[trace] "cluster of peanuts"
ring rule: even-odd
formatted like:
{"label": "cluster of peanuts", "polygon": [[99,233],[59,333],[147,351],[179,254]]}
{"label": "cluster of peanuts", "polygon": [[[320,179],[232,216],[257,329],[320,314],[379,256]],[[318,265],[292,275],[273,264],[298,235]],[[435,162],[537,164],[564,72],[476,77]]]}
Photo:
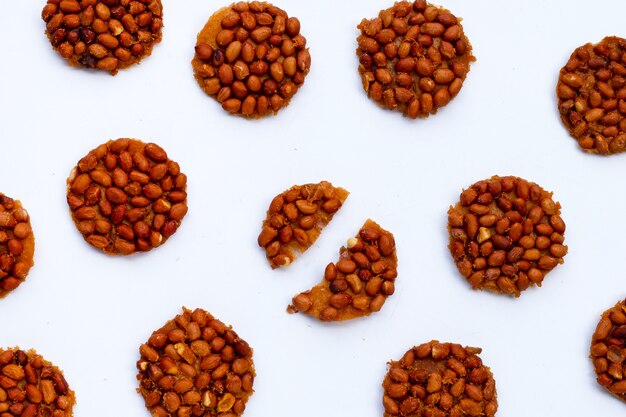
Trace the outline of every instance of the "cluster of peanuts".
{"label": "cluster of peanuts", "polygon": [[33,264],[34,244],[34,239],[31,228],[29,215],[20,202],[0,193],[0,297],[3,297],[16,288],[23,282],[30,268]]}
{"label": "cluster of peanuts", "polygon": [[48,0],[42,12],[42,17],[46,24],[46,31],[54,48],[73,65],[78,65],[108,71],[115,75],[119,68],[124,68],[138,62],[145,56],[150,54],[154,43],[161,41],[162,17],[162,6],[159,0],[79,0]]}
{"label": "cluster of peanuts", "polygon": [[239,416],[244,412],[246,403],[253,390],[253,383],[255,374],[251,347],[237,333],[207,312],[201,309],[191,310],[183,309],[183,313],[177,316],[163,327],[152,334],[146,344],[141,345],[140,350],[141,357],[137,364],[140,387],[137,391],[144,397],[146,406],[154,417],[174,417],[207,416],[234,417]]}
{"label": "cluster of peanuts", "polygon": [[75,402],[74,392],[70,390],[68,384],[60,370],[45,360],[38,354],[33,351],[26,352],[18,349],[0,349],[0,416],[5,417],[72,417],[72,408]]}
{"label": "cluster of peanuts", "polygon": [[626,301],[622,300],[613,307],[605,312],[602,316],[593,335],[590,351],[596,374],[598,383],[620,399],[626,401]]}
{"label": "cluster of peanuts", "polygon": [[[239,2],[218,12],[209,21],[206,28],[199,34],[193,63],[196,79],[204,91],[218,100],[226,111],[248,117],[261,117],[270,112],[276,112],[285,106],[303,83],[311,65],[311,58],[306,45],[306,39],[300,32],[300,23],[297,18],[288,16],[284,10],[264,2]],[[219,21],[219,31],[214,35],[214,19]]]}
{"label": "cluster of peanuts", "polygon": [[68,189],[67,200],[78,228],[87,242],[99,249],[111,254],[122,254],[126,255],[139,251],[147,251],[160,245],[177,230],[188,209],[186,188],[187,178],[176,162],[169,160],[165,151],[159,146],[153,143],[145,144],[135,139],[117,139],[101,145],[82,158],[68,180]]}
{"label": "cluster of peanuts", "polygon": [[364,19],[358,27],[361,31],[358,41],[359,71],[362,77],[363,86],[369,97],[389,109],[398,109],[410,118],[425,117],[446,105],[458,94],[469,71],[469,65],[474,59],[469,42],[458,19],[446,9],[430,5],[424,0],[417,0],[411,3],[407,1],[397,2],[393,7],[381,11],[378,17],[370,20]]}
{"label": "cluster of peanuts", "polygon": [[495,383],[490,369],[484,365],[478,354],[481,352],[481,348],[463,347],[457,344],[432,341],[413,348],[406,352],[400,361],[391,361],[389,370],[382,384],[384,389],[383,403],[385,411],[384,417],[403,416],[446,417],[480,416],[493,417],[498,407]]}
{"label": "cluster of peanuts", "polygon": [[448,212],[450,239],[449,248],[460,272],[474,287],[517,296],[531,285],[541,285],[545,275],[563,261],[563,257],[567,254],[567,246],[563,245],[564,241],[565,224],[560,215],[560,204],[553,201],[552,196],[538,185],[516,177],[501,177],[495,176],[488,180],[480,181],[461,193],[460,202]]}

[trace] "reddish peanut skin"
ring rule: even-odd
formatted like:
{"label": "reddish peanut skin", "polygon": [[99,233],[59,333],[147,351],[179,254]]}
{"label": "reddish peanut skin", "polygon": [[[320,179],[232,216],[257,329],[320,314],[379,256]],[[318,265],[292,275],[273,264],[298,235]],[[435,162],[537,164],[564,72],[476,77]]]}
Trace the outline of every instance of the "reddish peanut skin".
{"label": "reddish peanut skin", "polygon": [[[385,417],[422,415],[441,416],[485,416],[492,417],[496,414],[498,406],[495,381],[489,368],[483,364],[479,356],[481,348],[463,347],[457,344],[443,343],[434,340],[415,347],[406,352],[400,361],[389,361],[389,370],[382,383],[384,391],[383,404]],[[417,413],[423,409],[425,413]]]}
{"label": "reddish peanut skin", "polygon": [[560,215],[560,204],[552,199],[552,193],[545,191],[538,185],[517,177],[495,177],[477,182],[461,193],[459,202],[448,210],[449,249],[459,271],[474,288],[520,297],[521,292],[534,285],[540,286],[548,273],[563,262],[568,249],[564,242],[565,224]]}
{"label": "reddish peanut skin", "polygon": [[361,33],[357,40],[358,47],[356,53],[359,59],[359,71],[364,89],[368,96],[385,108],[400,111],[408,118],[425,118],[447,105],[459,92],[475,58],[472,54],[472,48],[458,19],[446,9],[426,4],[420,0],[415,2],[399,1],[393,7],[380,11],[378,17],[371,19],[363,19],[357,27]]}
{"label": "reddish peanut skin", "polygon": [[604,155],[616,154],[626,151],[626,119],[624,115],[626,111],[626,84],[624,80],[626,68],[623,56],[626,51],[626,39],[609,35],[596,45],[589,43],[578,48],[571,55],[567,63],[560,71],[556,91],[561,119],[572,137],[576,139],[580,148],[587,152]]}
{"label": "reddish peanut skin", "polygon": [[195,49],[196,53],[192,61],[195,77],[200,87],[210,96],[216,99],[229,114],[255,119],[275,114],[287,105],[303,84],[311,66],[311,56],[306,44],[306,39],[300,32],[300,21],[294,17],[289,17],[285,11],[266,2],[255,2],[251,3],[236,3],[218,10],[209,20],[198,35]]}
{"label": "reddish peanut skin", "polygon": [[382,309],[388,297],[394,294],[397,274],[397,260],[394,237],[391,233],[383,229],[373,221],[368,219],[355,237],[349,239],[347,246],[340,249],[339,261],[326,265],[322,282],[308,291],[296,295],[287,310],[289,313],[303,312],[322,321],[342,321],[367,316]]}

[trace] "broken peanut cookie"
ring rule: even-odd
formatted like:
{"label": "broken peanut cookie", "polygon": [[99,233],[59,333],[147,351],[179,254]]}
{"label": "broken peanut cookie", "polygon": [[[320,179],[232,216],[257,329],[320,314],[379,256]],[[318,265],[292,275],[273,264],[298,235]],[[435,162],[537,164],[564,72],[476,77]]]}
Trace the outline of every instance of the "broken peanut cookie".
{"label": "broken peanut cookie", "polygon": [[186,189],[187,177],[180,170],[179,164],[169,159],[164,149],[153,143],[146,144],[138,140],[124,138],[110,141],[97,147],[79,161],[67,181],[67,201],[77,228],[89,244],[110,255],[129,255],[139,251],[148,251],[161,245],[176,232],[188,210]]}
{"label": "broken peanut cookie", "polygon": [[503,177],[495,176],[489,179],[477,182],[461,193],[459,202],[448,210],[449,248],[459,271],[475,289],[483,289],[519,297],[522,291],[535,284],[540,287],[546,275],[554,268],[563,262],[568,249],[564,244],[565,223],[560,215],[560,204],[552,199],[552,193],[546,191],[538,185],[520,178],[511,176]]}
{"label": "broken peanut cookie", "polygon": [[322,230],[332,219],[334,215],[342,206],[348,196],[349,192],[341,188],[335,187],[329,182],[323,181],[317,184],[295,185],[277,196],[273,199],[267,212],[267,218],[263,223],[262,230],[258,237],[258,246],[265,248],[267,258],[272,268],[287,266],[294,261],[298,253],[303,253],[316,241]]}
{"label": "broken peanut cookie", "polygon": [[57,417],[71,417],[76,395],[69,387],[62,371],[38,354],[34,350],[24,351],[17,348],[10,349],[0,349],[0,408],[3,416],[40,417],[44,416]]}
{"label": "broken peanut cookie", "polygon": [[25,280],[28,273],[33,264],[35,239],[31,228],[29,215],[20,202],[0,193],[0,298],[5,296],[19,286]]}
{"label": "broken peanut cookie", "polygon": [[393,235],[368,218],[356,237],[348,239],[347,247],[341,247],[339,261],[328,264],[325,270],[323,281],[309,291],[296,295],[287,310],[291,313],[301,311],[323,321],[341,321],[369,315],[380,310],[388,297],[394,293],[397,274],[397,260]]}
{"label": "broken peanut cookie", "polygon": [[431,341],[413,348],[406,352],[400,361],[389,361],[389,370],[382,384],[384,390],[383,403],[386,417],[400,416],[405,417],[448,417],[481,416],[492,417],[496,414],[498,406],[495,381],[489,368],[485,366],[479,356],[482,348],[464,347],[458,344]]}
{"label": "broken peanut cookie", "polygon": [[183,308],[183,313],[178,315],[152,334],[147,343],[140,346],[141,357],[137,363],[140,386],[137,391],[143,396],[147,408],[153,417],[208,416],[236,417],[243,414],[246,403],[253,392],[253,382],[255,375],[254,364],[252,358],[253,352],[248,343],[239,337],[237,333],[206,311],[199,309],[193,311]]}
{"label": "broken peanut cookie", "polygon": [[626,381],[624,371],[624,367],[626,364],[626,300],[621,300],[613,307],[603,313],[592,338],[590,353],[590,357],[593,363],[597,378],[598,383],[613,395],[626,402]]}

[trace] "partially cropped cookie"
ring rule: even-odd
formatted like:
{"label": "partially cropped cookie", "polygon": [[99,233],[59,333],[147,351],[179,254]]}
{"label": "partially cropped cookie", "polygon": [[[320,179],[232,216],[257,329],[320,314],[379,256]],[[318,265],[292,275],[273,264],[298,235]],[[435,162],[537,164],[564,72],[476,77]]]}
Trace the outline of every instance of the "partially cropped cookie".
{"label": "partially cropped cookie", "polygon": [[163,24],[163,16],[161,0],[48,0],[42,12],[42,17],[46,24],[46,33],[54,49],[73,66],[79,66],[107,71],[114,75],[120,70],[137,63],[151,54],[154,45],[161,41],[161,31]]}
{"label": "partially cropped cookie", "polygon": [[139,386],[138,391],[144,398],[146,406],[153,417],[209,416],[238,417],[244,413],[246,403],[252,394],[255,371],[252,357],[253,352],[249,345],[231,328],[201,309],[189,310],[183,307],[183,312],[152,333],[148,341],[140,346],[141,357],[137,363]]}
{"label": "partially cropped cookie", "polygon": [[73,413],[73,407],[75,403],[75,396],[64,376],[62,371],[33,350],[25,351],[15,348],[0,349],[0,410],[3,417],[13,416],[28,417],[71,417]]}
{"label": "partially cropped cookie", "polygon": [[267,216],[257,240],[259,246],[265,248],[267,260],[272,268],[287,266],[294,261],[298,253],[303,253],[316,241],[322,230],[332,219],[334,215],[342,206],[349,194],[346,190],[335,186],[325,180],[317,184],[296,185],[274,197],[267,212]]}
{"label": "partially cropped cookie", "polygon": [[626,300],[621,300],[613,307],[603,313],[592,338],[590,352],[590,357],[593,362],[595,371],[597,375],[597,382],[613,395],[626,402],[626,375],[623,368],[626,364]]}
{"label": "partially cropped cookie", "polygon": [[235,3],[218,11],[212,16],[198,35],[192,64],[196,80],[205,93],[216,99],[227,112],[250,118],[257,118],[276,113],[287,105],[304,82],[311,66],[311,57],[306,46],[306,39],[301,33],[300,21],[295,17],[291,17],[283,10],[268,3],[255,1]]}
{"label": "partially cropped cookie", "polygon": [[413,2],[401,1],[396,3],[390,8],[380,11],[378,16],[372,19],[365,19],[357,26],[361,33],[357,39],[358,47],[356,52],[359,59],[359,71],[365,91],[370,98],[385,108],[399,111],[410,118],[427,117],[448,104],[459,92],[470,69],[471,62],[475,61],[469,41],[464,33],[461,20],[445,8],[432,5],[423,0],[417,0]]}
{"label": "partially cropped cookie", "polygon": [[541,286],[546,275],[559,264],[563,263],[568,248],[564,244],[565,223],[561,217],[560,203],[554,201],[551,192],[546,191],[538,185],[520,178],[511,176],[503,177],[495,176],[489,179],[477,182],[461,193],[459,202],[448,210],[449,248],[459,271],[475,289],[485,289],[518,297],[524,290],[533,285]]}
{"label": "partially cropped cookie", "polygon": [[492,417],[496,414],[498,407],[495,381],[489,367],[485,366],[479,356],[482,348],[464,347],[458,344],[431,341],[408,350],[400,361],[389,361],[389,370],[382,384],[384,389],[383,402],[386,417],[400,416],[413,417],[448,417],[481,416]]}
{"label": "partially cropped cookie", "polygon": [[391,233],[383,229],[376,223],[368,219],[355,237],[349,239],[346,247],[341,247],[339,260],[326,266],[323,281],[312,289],[295,296],[292,305],[287,309],[291,313],[301,311],[323,321],[341,321],[369,315],[380,310],[388,297],[395,293],[395,280],[397,276],[397,261],[394,238]]}
{"label": "partially cropped cookie", "polygon": [[127,255],[140,251],[148,251],[161,245],[176,232],[188,210],[186,189],[187,177],[180,170],[179,164],[170,159],[164,149],[154,143],[147,144],[135,139],[124,138],[110,141],[97,147],[79,161],[67,181],[67,200],[74,222],[86,241],[96,248],[112,255]]}
{"label": "partially cropped cookie", "polygon": [[603,154],[613,154],[626,151],[626,40],[611,35],[595,45],[590,43],[576,49],[565,66],[561,69],[557,86],[558,105],[562,120],[571,135],[577,140],[580,147],[587,152]]}
{"label": "partially cropped cookie", "polygon": [[21,202],[0,193],[0,299],[17,288],[25,279],[34,262],[34,247],[35,243],[28,212],[22,206]]}

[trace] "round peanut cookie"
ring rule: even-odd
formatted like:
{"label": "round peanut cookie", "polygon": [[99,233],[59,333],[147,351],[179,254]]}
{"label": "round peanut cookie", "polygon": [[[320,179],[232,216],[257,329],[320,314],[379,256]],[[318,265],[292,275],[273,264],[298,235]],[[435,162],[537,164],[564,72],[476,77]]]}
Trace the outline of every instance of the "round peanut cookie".
{"label": "round peanut cookie", "polygon": [[34,350],[24,351],[17,348],[10,349],[0,349],[0,410],[2,410],[2,416],[39,417],[43,416],[56,417],[71,417],[76,395],[69,387],[62,371],[38,354]]}
{"label": "round peanut cookie", "polygon": [[25,279],[34,262],[34,237],[30,223],[29,215],[20,202],[0,193],[0,299],[20,285]]}
{"label": "round peanut cookie", "polygon": [[73,66],[80,66],[107,71],[114,75],[121,69],[137,63],[146,56],[150,55],[155,44],[161,41],[163,21],[161,0],[48,0],[42,12],[42,17],[46,24],[46,33],[54,49]]}
{"label": "round peanut cookie", "polygon": [[424,0],[417,0],[413,2],[404,1],[396,2],[394,6],[379,12],[379,17],[362,20],[358,27],[362,34],[357,38],[358,46],[356,52],[360,62],[359,69],[365,91],[369,97],[385,108],[398,110],[410,118],[427,117],[446,105],[458,94],[470,69],[470,63],[475,61],[470,43],[464,33],[460,20],[445,8],[431,5]]}
{"label": "round peanut cookie", "polygon": [[448,417],[481,416],[492,417],[496,414],[498,406],[495,381],[491,372],[478,355],[482,348],[466,347],[456,344],[431,341],[408,350],[400,361],[389,361],[389,370],[382,384],[384,389],[383,402],[386,417],[398,416],[405,417]]}
{"label": "round peanut cookie", "polygon": [[254,1],[235,3],[218,11],[212,16],[198,35],[192,64],[197,82],[204,91],[218,101],[227,112],[251,118],[257,118],[276,113],[286,106],[302,85],[310,69],[311,59],[305,38],[300,32],[300,21],[294,17],[289,17],[285,11],[268,3]]}
{"label": "round peanut cookie", "polygon": [[449,248],[459,271],[475,289],[485,289],[518,297],[522,291],[535,284],[540,286],[547,273],[559,264],[564,262],[563,258],[567,253],[567,246],[563,245],[564,240],[565,224],[560,216],[560,204],[552,199],[552,193],[546,191],[538,185],[520,178],[511,176],[503,177],[495,176],[490,179],[477,182],[461,193],[459,202],[448,210]]}
{"label": "round peanut cookie", "polygon": [[253,352],[248,343],[239,337],[235,331],[202,309],[190,310],[183,308],[183,313],[168,322],[161,328],[153,332],[147,343],[140,346],[141,357],[137,364],[140,386],[137,391],[144,397],[146,406],[153,417],[206,416],[236,417],[243,414],[247,402],[253,391],[253,382],[255,375]]}
{"label": "round peanut cookie", "polygon": [[576,49],[565,66],[561,69],[557,86],[558,105],[562,121],[583,150],[593,153],[610,154],[625,152],[626,146],[626,40],[618,37],[607,37],[595,45],[589,43]]}
{"label": "round peanut cookie", "polygon": [[110,141],[97,147],[79,161],[67,181],[67,199],[74,222],[86,241],[98,249],[112,255],[120,254],[127,255],[140,251],[148,251],[162,244],[176,232],[188,210],[186,188],[187,178],[177,163],[169,159],[165,151],[159,146],[153,143],[146,144],[138,140],[125,138]]}
{"label": "round peanut cookie", "polygon": [[624,367],[626,364],[626,300],[621,300],[613,307],[603,313],[592,338],[590,352],[590,357],[593,363],[597,377],[597,382],[612,394],[623,401],[626,401],[626,376]]}

